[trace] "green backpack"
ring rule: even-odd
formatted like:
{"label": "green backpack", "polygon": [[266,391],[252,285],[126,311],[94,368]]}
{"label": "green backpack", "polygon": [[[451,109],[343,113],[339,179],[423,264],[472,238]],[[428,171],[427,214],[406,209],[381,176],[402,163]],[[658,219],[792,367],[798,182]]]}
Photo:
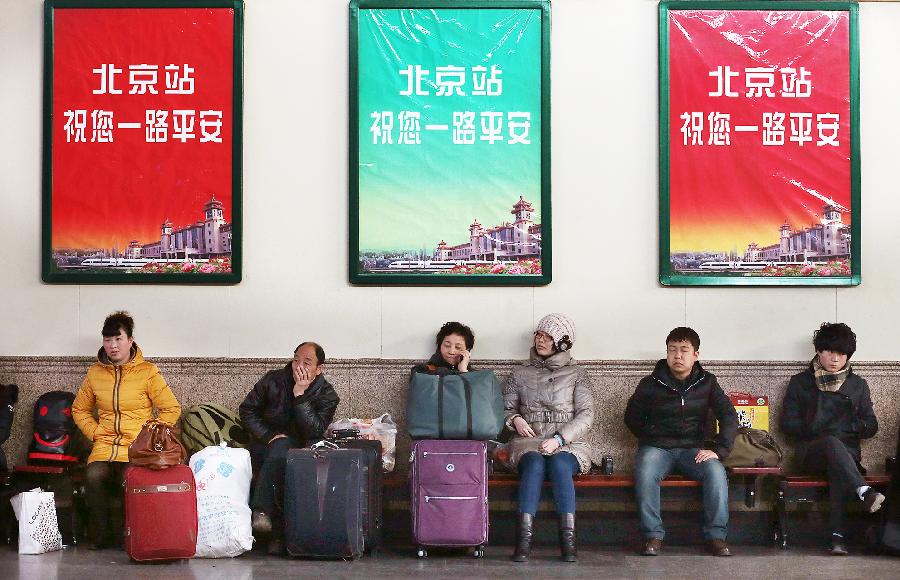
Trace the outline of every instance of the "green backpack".
{"label": "green backpack", "polygon": [[237,414],[223,406],[213,403],[205,403],[188,407],[181,416],[181,435],[182,441],[190,454],[196,453],[206,447],[217,446],[224,441],[231,447],[246,447],[250,441],[250,436],[243,427]]}
{"label": "green backpack", "polygon": [[732,451],[722,463],[727,467],[776,467],[781,465],[784,455],[780,447],[772,436],[767,431],[743,427],[739,427]]}

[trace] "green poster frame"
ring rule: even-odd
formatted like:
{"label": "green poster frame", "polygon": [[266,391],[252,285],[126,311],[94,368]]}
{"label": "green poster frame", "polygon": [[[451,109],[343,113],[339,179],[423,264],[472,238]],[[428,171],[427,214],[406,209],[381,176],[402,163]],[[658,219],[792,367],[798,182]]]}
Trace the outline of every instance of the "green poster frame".
{"label": "green poster frame", "polygon": [[[522,286],[539,286],[551,283],[552,262],[551,203],[551,160],[550,149],[551,129],[550,82],[550,0],[350,0],[349,69],[349,230],[348,267],[350,283],[358,285],[499,286],[503,285]],[[523,275],[463,274],[456,275],[370,273],[359,271],[359,234],[360,230],[359,199],[359,36],[359,10],[378,9],[443,9],[529,9],[541,11],[541,155],[541,274]]]}
{"label": "green poster frame", "polygon": [[[819,286],[838,287],[855,286],[861,284],[860,235],[861,231],[860,178],[859,55],[858,6],[856,1],[790,1],[768,2],[757,0],[661,0],[658,7],[659,55],[659,282],[666,286]],[[689,275],[673,272],[670,259],[670,169],[669,146],[670,138],[669,115],[669,65],[668,10],[683,10],[687,9],[707,10],[794,11],[845,11],[849,13],[850,76],[851,231],[850,275],[842,277],[811,277],[801,276],[779,277],[755,276]]]}
{"label": "green poster frame", "polygon": [[[42,204],[41,273],[43,282],[55,284],[155,284],[216,285],[237,284],[242,280],[243,251],[242,185],[243,83],[243,44],[244,0],[46,0],[44,7],[44,37],[42,159]],[[54,15],[57,10],[74,9],[108,9],[113,8],[123,9],[136,8],[211,8],[234,9],[232,108],[232,163],[231,172],[232,194],[232,237],[231,272],[203,274],[106,272],[63,270],[57,267],[52,253],[53,161],[53,112]]]}

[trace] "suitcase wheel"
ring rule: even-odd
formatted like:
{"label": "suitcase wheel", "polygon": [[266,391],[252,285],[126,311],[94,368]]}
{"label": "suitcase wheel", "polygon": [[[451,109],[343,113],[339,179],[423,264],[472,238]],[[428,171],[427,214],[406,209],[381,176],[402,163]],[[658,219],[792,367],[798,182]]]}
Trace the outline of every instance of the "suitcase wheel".
{"label": "suitcase wheel", "polygon": [[485,553],[485,551],[484,546],[479,546],[474,549],[473,556],[476,558],[480,558],[484,557]]}
{"label": "suitcase wheel", "polygon": [[427,550],[423,547],[419,547],[417,550],[417,554],[416,554],[419,559],[422,559],[427,558],[428,552],[427,554]]}

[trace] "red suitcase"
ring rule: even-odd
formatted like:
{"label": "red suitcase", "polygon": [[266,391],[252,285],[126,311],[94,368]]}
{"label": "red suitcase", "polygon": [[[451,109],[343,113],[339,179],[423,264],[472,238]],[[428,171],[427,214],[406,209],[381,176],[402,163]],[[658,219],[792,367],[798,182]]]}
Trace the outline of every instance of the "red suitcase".
{"label": "red suitcase", "polygon": [[124,482],[124,504],[125,518],[124,549],[133,560],[140,561],[191,558],[195,555],[198,527],[198,519],[195,481],[191,469],[186,465],[178,465],[161,470],[153,470],[143,467],[131,466],[126,470]]}

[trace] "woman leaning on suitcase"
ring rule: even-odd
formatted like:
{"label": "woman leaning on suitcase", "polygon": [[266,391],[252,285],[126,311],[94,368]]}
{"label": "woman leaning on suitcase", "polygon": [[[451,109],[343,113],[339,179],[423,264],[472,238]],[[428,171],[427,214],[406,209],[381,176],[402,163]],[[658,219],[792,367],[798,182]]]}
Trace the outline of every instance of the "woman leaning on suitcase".
{"label": "woman leaning on suitcase", "polygon": [[559,520],[559,539],[562,561],[576,562],[574,475],[588,472],[591,464],[591,446],[586,440],[594,419],[593,385],[585,370],[577,365],[570,353],[575,337],[575,326],[570,318],[562,314],[549,314],[539,322],[535,331],[529,362],[513,369],[504,389],[506,424],[515,434],[509,443],[510,463],[518,469],[520,480],[518,495],[519,505],[516,548],[512,560],[518,562],[527,561],[531,550],[534,517],[537,511],[544,478],[550,479]]}
{"label": "woman leaning on suitcase", "polygon": [[156,366],[144,359],[140,349],[133,339],[134,319],[126,312],[117,312],[107,317],[102,328],[103,343],[97,355],[98,360],[90,367],[72,405],[73,418],[78,427],[93,444],[86,472],[87,500],[89,511],[89,547],[96,549],[114,544],[109,519],[109,494],[121,488],[125,468],[128,464],[128,447],[140,431],[144,423],[151,418],[154,406],[158,409],[160,420],[173,424],[178,420],[181,410],[180,405]]}

